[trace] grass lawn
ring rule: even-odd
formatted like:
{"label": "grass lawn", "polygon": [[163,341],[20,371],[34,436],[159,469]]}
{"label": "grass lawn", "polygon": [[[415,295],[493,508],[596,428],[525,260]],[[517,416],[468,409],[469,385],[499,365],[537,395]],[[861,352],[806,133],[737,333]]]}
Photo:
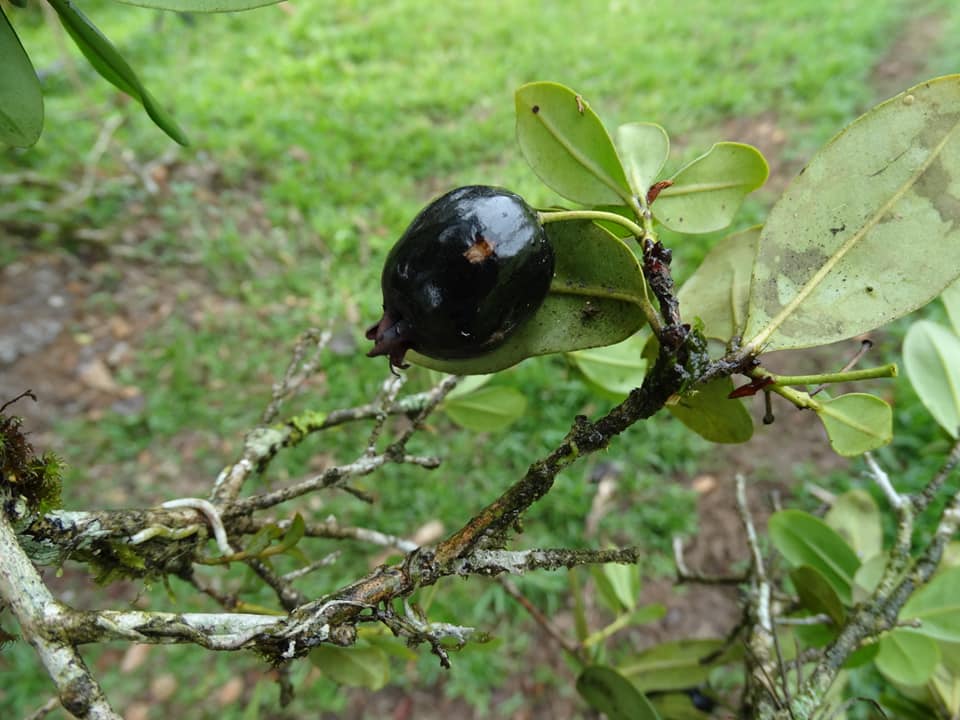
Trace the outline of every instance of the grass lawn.
{"label": "grass lawn", "polygon": [[[960,9],[946,1],[817,0],[802,2],[637,1],[423,3],[307,0],[229,16],[165,14],[101,0],[77,3],[120,49],[153,94],[172,111],[192,142],[179,149],[133,104],[96,76],[35,6],[9,12],[44,81],[47,126],[36,148],[3,152],[0,176],[46,179],[0,187],[0,265],[63,256],[82,290],[63,340],[81,356],[107,354],[101,331],[122,321],[129,330],[126,355],[108,365],[116,387],[131,388],[125,404],[98,398],[72,406],[64,396],[40,397],[65,409],[41,437],[71,465],[64,495],[68,507],[158,503],[182,495],[202,495],[257,419],[297,335],[308,326],[330,327],[337,338],[311,391],[292,407],[327,410],[368,401],[385,378],[386,362],[364,358],[363,329],[380,315],[379,272],[385,253],[423,203],[452,186],[477,183],[507,186],[537,206],[559,202],[526,166],[514,143],[513,90],[525,81],[560,81],[585,95],[610,128],[627,121],[658,121],[672,135],[674,168],[723,139],[755,142],[768,151],[777,188],[833,133],[884,96],[878,68],[888,69],[901,88],[959,67]],[[562,437],[576,413],[597,414],[611,403],[587,390],[561,357],[531,359],[493,380],[523,390],[529,410],[508,432],[476,436],[437,416],[412,450],[444,455],[443,468],[430,474],[393,466],[361,483],[379,500],[372,508],[342,493],[296,507],[304,514],[406,535],[435,520],[456,528]],[[699,471],[723,472],[711,448],[668,418],[632,428],[608,454],[572,468],[528,518],[520,546],[584,545],[583,524],[596,488],[588,481],[602,463],[619,467],[618,508],[599,527],[603,540],[649,543],[651,576],[668,572],[670,535],[696,531],[696,499],[687,481]],[[501,637],[497,647],[464,651],[442,675],[433,656],[394,662],[393,681],[412,694],[425,687],[450,708],[475,708],[478,717],[507,717],[533,707],[516,678],[522,663],[545,661],[545,650],[533,647],[526,618],[495,584],[444,582],[434,598],[430,618],[476,625]],[[148,670],[122,649],[105,647],[86,652],[119,710],[145,717],[253,718],[277,696],[256,657],[211,655],[191,647],[151,648]],[[17,642],[0,654],[0,714],[20,718],[51,695],[30,648]],[[388,689],[370,699],[344,693],[303,663],[292,672],[299,694],[287,717],[318,717],[318,707],[350,717],[397,696]],[[362,449],[364,434],[329,433],[271,468],[270,484],[304,475],[320,458],[346,462]],[[301,587],[314,595],[357,577],[369,557],[366,547],[346,547],[340,561]],[[176,582],[123,596],[157,609],[216,609]],[[522,578],[524,593],[549,612],[563,611],[568,580],[560,574]],[[669,236],[681,281],[716,238]],[[776,193],[762,190],[748,201],[733,230],[760,222]],[[530,670],[531,680],[563,699],[573,694],[568,674]],[[272,600],[236,567],[222,583],[265,605]],[[68,570],[76,601],[101,608],[112,603]],[[923,30],[923,23],[943,29],[897,53],[901,66],[889,69],[894,44]],[[81,180],[87,172],[90,195],[75,203],[50,183]],[[916,401],[905,392],[901,420],[917,423]],[[339,545],[316,542],[308,551],[319,558]],[[88,160],[99,138],[107,141],[94,166]],[[426,373],[413,369],[409,385],[424,386]]]}

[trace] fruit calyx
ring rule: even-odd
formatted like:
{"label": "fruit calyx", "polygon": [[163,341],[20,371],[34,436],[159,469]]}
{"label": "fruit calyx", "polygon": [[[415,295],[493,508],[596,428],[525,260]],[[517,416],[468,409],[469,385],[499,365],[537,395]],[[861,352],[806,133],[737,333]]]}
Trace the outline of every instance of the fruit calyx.
{"label": "fruit calyx", "polygon": [[404,334],[405,324],[399,320],[395,320],[385,311],[383,315],[379,321],[366,330],[365,337],[375,342],[374,346],[367,354],[368,358],[387,354],[392,372],[394,368],[406,369],[410,365],[404,361],[405,354],[411,347],[411,341]]}

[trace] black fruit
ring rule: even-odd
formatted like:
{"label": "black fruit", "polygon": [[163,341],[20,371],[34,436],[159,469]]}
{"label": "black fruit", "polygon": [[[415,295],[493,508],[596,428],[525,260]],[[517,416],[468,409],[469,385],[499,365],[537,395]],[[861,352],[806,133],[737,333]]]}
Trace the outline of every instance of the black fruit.
{"label": "black fruit", "polygon": [[368,356],[389,355],[391,367],[407,367],[402,360],[408,348],[437,359],[461,359],[479,356],[499,346],[540,307],[547,293],[555,269],[553,252],[537,214],[520,196],[500,188],[485,186],[465,186],[446,193],[422,210],[390,251],[382,273],[383,317],[365,333],[375,344]]}

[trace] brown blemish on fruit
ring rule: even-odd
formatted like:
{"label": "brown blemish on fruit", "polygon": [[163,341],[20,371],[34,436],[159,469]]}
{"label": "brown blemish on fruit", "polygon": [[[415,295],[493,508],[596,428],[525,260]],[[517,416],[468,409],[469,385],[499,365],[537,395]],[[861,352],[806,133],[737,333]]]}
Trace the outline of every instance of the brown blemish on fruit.
{"label": "brown blemish on fruit", "polygon": [[477,264],[482,262],[494,255],[494,246],[483,236],[479,234],[475,237],[474,243],[462,254],[471,264]]}

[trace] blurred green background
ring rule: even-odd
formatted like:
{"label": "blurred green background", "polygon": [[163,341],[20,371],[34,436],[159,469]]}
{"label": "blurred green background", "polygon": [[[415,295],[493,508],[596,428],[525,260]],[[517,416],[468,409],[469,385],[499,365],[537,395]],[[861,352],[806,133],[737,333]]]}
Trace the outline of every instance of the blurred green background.
{"label": "blurred green background", "polygon": [[[812,152],[863,110],[919,81],[960,68],[960,9],[947,0],[872,2],[853,0],[718,2],[708,0],[556,2],[294,2],[233,15],[176,15],[97,0],[76,3],[106,34],[186,131],[192,145],[176,147],[137,106],[98,77],[37,3],[7,11],[42,77],[46,106],[45,132],[34,149],[4,150],[0,168],[0,297],[11,312],[0,333],[10,349],[0,360],[3,398],[33,386],[41,402],[21,407],[38,448],[55,450],[70,464],[64,496],[68,508],[141,505],[205,492],[260,414],[297,334],[309,326],[330,327],[335,339],[311,388],[289,408],[334,409],[370,400],[386,376],[386,362],[366,359],[363,329],[379,316],[379,271],[387,250],[421,206],[448,188],[474,183],[508,186],[536,206],[559,202],[526,166],[514,143],[513,90],[531,79],[556,80],[582,93],[610,128],[627,121],[658,121],[674,142],[668,172],[724,139],[754,143],[768,156],[772,173],[768,187],[749,199],[733,230],[755,224]],[[394,660],[393,686],[377,693],[343,691],[304,663],[292,671],[299,697],[283,715],[267,672],[254,656],[214,656],[191,647],[153,648],[142,657],[125,648],[97,647],[85,652],[117,707],[128,717],[320,717],[386,717],[408,702],[413,716],[560,717],[578,714],[569,669],[495,583],[441,583],[430,618],[474,625],[499,637],[498,645],[457,654],[448,673],[422,648],[418,660]],[[794,477],[840,489],[850,482],[844,464],[831,457],[811,417],[799,426],[785,449],[782,424],[744,448],[717,450],[665,417],[634,428],[608,453],[571,469],[529,517],[517,546],[591,545],[603,541],[649,544],[645,573],[654,579],[670,572],[670,535],[704,533],[704,509],[719,507],[696,478],[728,479],[735,468],[785,489]],[[562,437],[575,413],[600,414],[611,402],[590,394],[561,357],[531,359],[494,380],[523,390],[529,410],[508,432],[484,435],[463,432],[439,414],[411,449],[444,456],[444,467],[430,474],[394,467],[358,483],[379,499],[372,507],[341,493],[282,508],[407,536],[437,520],[452,531]],[[68,568],[56,582],[66,601],[94,609],[132,603],[157,609],[216,609],[176,580],[167,588],[126,582],[102,593],[77,568]],[[943,442],[903,381],[880,390],[897,399],[898,446],[885,457],[919,478]],[[18,718],[45,701],[51,690],[29,647],[17,642],[0,654],[0,715]],[[363,430],[330,432],[288,454],[263,481],[276,485],[362,451]],[[339,561],[300,586],[313,595],[357,577],[368,566],[370,548],[309,541],[311,559],[342,548]],[[566,577],[546,574],[522,579],[523,591],[549,613],[566,618]],[[582,535],[598,477],[612,474],[617,480],[614,506],[590,541]],[[717,236],[667,236],[682,281]],[[215,582],[253,602],[272,603],[249,576],[236,567]],[[818,363],[840,366],[848,347],[830,356],[800,356],[789,368],[799,373]],[[47,324],[40,341],[26,342],[19,321]],[[896,359],[897,329],[881,337],[881,352]],[[425,387],[426,374],[413,369],[407,388]]]}

